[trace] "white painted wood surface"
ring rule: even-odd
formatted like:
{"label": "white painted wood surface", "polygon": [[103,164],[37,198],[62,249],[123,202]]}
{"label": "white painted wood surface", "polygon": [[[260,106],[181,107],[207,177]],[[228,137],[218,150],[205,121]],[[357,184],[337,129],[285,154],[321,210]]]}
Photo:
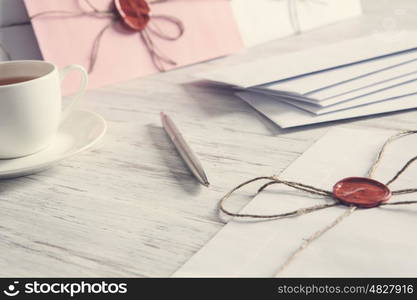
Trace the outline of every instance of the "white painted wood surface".
{"label": "white painted wood surface", "polygon": [[[108,133],[98,149],[71,158],[40,174],[0,182],[0,276],[129,276],[142,277],[169,276],[189,258],[222,227],[224,220],[219,219],[216,210],[217,201],[229,189],[244,180],[255,176],[279,173],[333,126],[378,127],[397,129],[415,129],[417,125],[417,111],[403,113],[290,130],[281,130],[234,96],[227,93],[194,87],[186,83],[192,81],[194,74],[223,65],[233,65],[243,61],[254,60],[271,53],[286,52],[364,35],[377,31],[415,28],[417,8],[413,0],[364,0],[365,16],[246,50],[236,55],[166,73],[138,79],[88,92],[80,108],[97,112],[105,117],[109,125]],[[159,114],[162,110],[171,115],[201,159],[212,185],[207,189],[198,184],[185,167],[160,125]],[[241,207],[249,198],[243,197],[232,204],[237,208]]]}

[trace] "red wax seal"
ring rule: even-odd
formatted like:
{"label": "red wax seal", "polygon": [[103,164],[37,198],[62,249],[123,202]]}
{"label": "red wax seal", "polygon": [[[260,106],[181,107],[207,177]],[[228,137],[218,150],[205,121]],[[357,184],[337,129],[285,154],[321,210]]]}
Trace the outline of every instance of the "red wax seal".
{"label": "red wax seal", "polygon": [[333,188],[333,195],[344,204],[349,205],[353,205],[364,208],[370,208],[378,206],[383,203],[389,200],[392,195],[390,189],[386,185],[375,180],[369,178],[357,177],[350,177],[342,180],[336,183]]}
{"label": "red wax seal", "polygon": [[136,31],[142,31],[147,25],[150,19],[150,8],[146,1],[147,0],[115,0],[115,4],[116,8],[124,23],[127,27]]}

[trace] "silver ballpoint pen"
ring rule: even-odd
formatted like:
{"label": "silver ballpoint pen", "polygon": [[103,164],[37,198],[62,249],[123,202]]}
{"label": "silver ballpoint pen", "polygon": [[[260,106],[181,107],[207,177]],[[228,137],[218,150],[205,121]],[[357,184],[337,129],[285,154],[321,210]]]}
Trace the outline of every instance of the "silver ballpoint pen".
{"label": "silver ballpoint pen", "polygon": [[190,170],[200,183],[207,187],[210,186],[206,175],[200,162],[189,146],[186,142],[178,129],[172,120],[169,116],[162,112],[160,113],[162,124],[164,128],[180,155]]}

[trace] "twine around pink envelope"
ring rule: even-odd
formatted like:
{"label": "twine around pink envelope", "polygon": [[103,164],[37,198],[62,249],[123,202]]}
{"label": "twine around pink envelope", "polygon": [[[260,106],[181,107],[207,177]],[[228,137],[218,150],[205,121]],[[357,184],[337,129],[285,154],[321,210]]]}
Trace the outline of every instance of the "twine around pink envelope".
{"label": "twine around pink envelope", "polygon": [[[234,20],[232,11],[228,0],[171,0],[150,4],[151,13],[157,15],[165,15],[172,16],[181,21],[184,28],[184,34],[178,40],[172,41],[154,38],[153,42],[159,50],[176,63],[175,67],[167,64],[166,69],[192,64],[233,53],[243,47],[239,31]],[[76,16],[72,15],[49,15],[35,18],[32,22],[44,60],[55,63],[60,67],[73,63],[80,64],[88,68],[90,63],[91,53],[94,42],[102,29],[112,21],[107,18],[102,18],[85,15]],[[90,87],[96,87],[158,72],[143,42],[137,32],[125,30],[118,26],[114,26],[105,32],[101,39],[99,52],[94,68],[90,75]],[[30,16],[49,11],[70,11],[74,12],[92,10],[85,2],[80,0],[24,0]],[[89,0],[98,9],[107,10],[111,5],[113,0]],[[169,34],[175,29],[167,22],[159,22],[158,26],[160,30]]]}

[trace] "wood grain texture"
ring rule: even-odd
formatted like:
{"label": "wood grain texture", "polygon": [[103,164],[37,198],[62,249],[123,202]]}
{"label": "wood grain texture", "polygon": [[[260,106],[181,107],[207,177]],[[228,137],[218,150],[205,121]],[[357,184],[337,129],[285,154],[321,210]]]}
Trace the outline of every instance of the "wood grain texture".
{"label": "wood grain texture", "polygon": [[[121,276],[150,277],[169,276],[221,229],[225,221],[219,218],[216,211],[217,202],[222,195],[238,183],[254,176],[278,174],[333,126],[372,127],[396,129],[412,129],[417,127],[417,111],[308,127],[300,129],[281,130],[234,96],[223,91],[214,91],[189,84],[197,73],[226,65],[233,65],[277,53],[283,53],[369,34],[376,31],[397,30],[417,27],[415,1],[364,0],[365,16],[242,51],[236,55],[165,73],[137,79],[88,92],[80,108],[99,112],[109,123],[108,133],[97,149],[66,160],[50,170],[31,176],[0,182],[0,276],[95,276],[100,277]],[[203,187],[191,176],[162,129],[159,120],[159,111],[164,111],[172,117],[200,158],[213,185],[208,189]],[[247,203],[251,194],[249,189],[240,199],[235,199],[230,205],[236,209]]]}

